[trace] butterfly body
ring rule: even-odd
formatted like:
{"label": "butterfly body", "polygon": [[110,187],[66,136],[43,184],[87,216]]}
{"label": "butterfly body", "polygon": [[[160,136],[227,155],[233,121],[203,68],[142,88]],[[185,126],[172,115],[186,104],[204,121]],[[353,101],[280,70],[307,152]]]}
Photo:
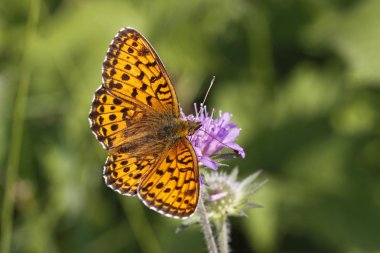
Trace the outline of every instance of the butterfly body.
{"label": "butterfly body", "polygon": [[130,126],[123,134],[128,141],[116,148],[110,150],[110,154],[117,152],[127,153],[131,156],[138,157],[144,157],[146,154],[146,150],[149,150],[150,154],[155,157],[174,146],[178,140],[194,134],[194,132],[200,128],[200,123],[177,118],[169,114],[160,114],[154,113],[146,117],[142,118]]}
{"label": "butterfly body", "polygon": [[179,107],[175,91],[171,81],[159,57],[151,45],[142,35],[132,28],[124,28],[118,32],[109,47],[103,65],[103,83],[95,93],[89,117],[91,129],[101,144],[108,152],[108,157],[104,167],[103,176],[107,185],[116,192],[129,196],[138,196],[147,207],[167,216],[177,218],[187,218],[195,212],[199,197],[200,187],[197,157],[191,144],[187,137],[194,134],[201,126],[200,122],[187,121],[179,117]]}

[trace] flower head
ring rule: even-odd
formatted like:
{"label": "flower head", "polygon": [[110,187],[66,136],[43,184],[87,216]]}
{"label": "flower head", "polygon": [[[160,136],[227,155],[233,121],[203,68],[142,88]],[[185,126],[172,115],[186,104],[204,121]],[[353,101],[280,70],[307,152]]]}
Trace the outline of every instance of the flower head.
{"label": "flower head", "polygon": [[243,216],[245,215],[244,211],[254,207],[258,207],[260,206],[251,202],[252,195],[267,181],[255,182],[255,179],[260,175],[260,170],[246,178],[241,182],[237,181],[238,168],[236,168],[229,174],[222,172],[217,172],[205,173],[204,178],[208,185],[204,188],[203,195],[208,215],[212,219],[219,219],[228,216]]}
{"label": "flower head", "polygon": [[[215,160],[220,152],[224,148],[230,148],[244,159],[245,155],[244,149],[234,142],[239,134],[241,129],[237,127],[237,124],[229,122],[232,116],[230,113],[219,111],[219,116],[215,119],[213,119],[214,114],[214,110],[212,110],[211,115],[208,114],[206,106],[201,105],[199,111],[197,109],[195,104],[196,114],[194,115],[190,115],[186,116],[181,112],[182,117],[194,121],[199,121],[202,125],[201,129],[197,130],[194,135],[189,138],[197,155],[199,162],[205,166],[214,170],[218,170],[218,164]],[[219,156],[219,158],[223,158],[223,156]]]}

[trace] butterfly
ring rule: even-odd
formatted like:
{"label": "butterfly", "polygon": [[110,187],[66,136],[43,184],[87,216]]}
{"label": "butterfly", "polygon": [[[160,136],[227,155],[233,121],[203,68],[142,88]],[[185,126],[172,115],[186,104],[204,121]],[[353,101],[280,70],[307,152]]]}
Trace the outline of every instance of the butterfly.
{"label": "butterfly", "polygon": [[102,85],[96,90],[89,116],[91,128],[97,139],[108,152],[108,156],[104,166],[103,176],[107,185],[116,192],[129,196],[138,196],[147,207],[164,215],[175,218],[187,218],[195,212],[199,198],[200,186],[199,172],[197,158],[192,145],[187,137],[193,135],[201,126],[200,122],[181,119],[179,105],[173,85],[161,60],[149,42],[138,32],[131,28],[124,28],[119,31],[111,42],[104,61],[102,73],[103,78]]}

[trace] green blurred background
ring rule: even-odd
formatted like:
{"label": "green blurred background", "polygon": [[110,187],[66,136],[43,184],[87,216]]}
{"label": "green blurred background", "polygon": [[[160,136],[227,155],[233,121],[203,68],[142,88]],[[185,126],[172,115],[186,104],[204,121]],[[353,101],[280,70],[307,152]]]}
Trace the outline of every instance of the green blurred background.
{"label": "green blurred background", "polygon": [[94,92],[101,83],[101,66],[109,43],[119,29],[126,26],[134,27],[146,36],[157,50],[173,80],[181,103],[187,113],[192,113],[192,103],[201,101],[213,75],[217,78],[207,103],[211,107],[233,113],[233,120],[243,129],[237,142],[246,149],[247,159],[235,159],[230,166],[239,165],[241,179],[261,168],[268,182],[253,200],[265,207],[248,212],[249,218],[232,219],[232,252],[380,252],[380,1],[328,0],[282,0],[136,1],[61,1],[18,0],[0,2],[0,204],[3,211],[5,191],[14,199],[14,216],[3,212],[1,236],[3,240],[11,235],[3,227],[13,227],[11,252],[207,252],[199,227],[194,226],[175,235],[179,221],[161,216],[144,207],[138,199],[119,196],[104,185],[101,169],[107,155],[92,134],[87,119]]}

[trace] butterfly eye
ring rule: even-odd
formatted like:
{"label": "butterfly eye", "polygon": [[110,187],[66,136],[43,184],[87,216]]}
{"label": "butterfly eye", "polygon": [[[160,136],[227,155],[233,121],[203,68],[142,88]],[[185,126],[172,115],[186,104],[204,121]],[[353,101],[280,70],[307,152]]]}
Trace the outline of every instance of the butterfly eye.
{"label": "butterfly eye", "polygon": [[194,134],[202,125],[200,122],[194,121],[187,121],[188,127],[188,134],[186,135],[190,136]]}

